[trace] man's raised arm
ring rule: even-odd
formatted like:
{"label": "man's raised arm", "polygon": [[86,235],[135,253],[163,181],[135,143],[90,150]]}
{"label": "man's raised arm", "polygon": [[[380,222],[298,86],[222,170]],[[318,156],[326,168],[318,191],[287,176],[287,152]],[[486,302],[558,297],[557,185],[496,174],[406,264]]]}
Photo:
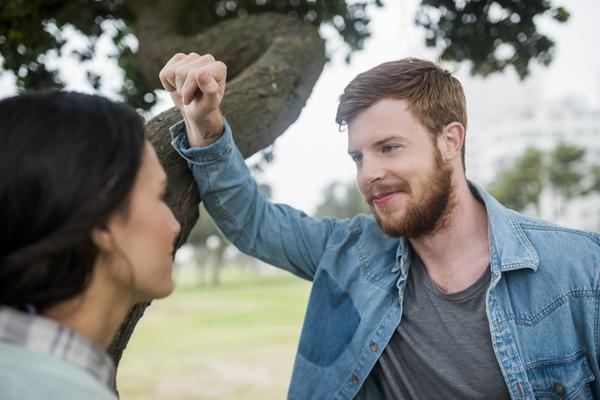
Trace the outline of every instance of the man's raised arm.
{"label": "man's raised arm", "polygon": [[172,127],[173,145],[182,157],[186,159],[195,179],[202,201],[215,222],[227,237],[242,251],[307,279],[313,278],[326,247],[335,232],[342,232],[347,221],[342,222],[334,219],[316,220],[289,206],[270,203],[259,189],[236,146],[233,142],[231,130],[218,109],[225,92],[226,66],[209,55],[192,54],[175,54],[160,72],[161,82],[182,114],[184,122]]}

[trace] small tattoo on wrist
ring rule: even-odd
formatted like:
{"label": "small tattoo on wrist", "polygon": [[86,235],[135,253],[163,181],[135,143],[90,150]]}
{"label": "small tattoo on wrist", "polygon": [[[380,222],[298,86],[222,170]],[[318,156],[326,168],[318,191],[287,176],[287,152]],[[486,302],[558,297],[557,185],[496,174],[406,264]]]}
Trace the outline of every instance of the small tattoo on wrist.
{"label": "small tattoo on wrist", "polygon": [[204,133],[203,138],[206,139],[211,139],[216,138],[220,136],[220,133],[211,131],[212,130],[205,130]]}

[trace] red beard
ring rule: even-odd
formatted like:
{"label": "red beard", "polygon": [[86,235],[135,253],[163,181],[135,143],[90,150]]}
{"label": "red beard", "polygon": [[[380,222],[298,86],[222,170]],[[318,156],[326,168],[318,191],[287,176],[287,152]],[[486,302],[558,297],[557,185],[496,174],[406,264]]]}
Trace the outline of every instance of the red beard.
{"label": "red beard", "polygon": [[449,166],[442,161],[439,149],[434,149],[434,166],[424,188],[422,196],[417,199],[410,197],[405,215],[400,219],[385,218],[379,215],[373,204],[373,193],[385,193],[396,192],[405,193],[410,196],[413,192],[409,184],[403,180],[393,184],[372,185],[367,196],[367,201],[381,229],[389,236],[396,237],[418,238],[432,233],[444,227],[447,223],[454,207],[454,190],[452,184],[452,172]]}

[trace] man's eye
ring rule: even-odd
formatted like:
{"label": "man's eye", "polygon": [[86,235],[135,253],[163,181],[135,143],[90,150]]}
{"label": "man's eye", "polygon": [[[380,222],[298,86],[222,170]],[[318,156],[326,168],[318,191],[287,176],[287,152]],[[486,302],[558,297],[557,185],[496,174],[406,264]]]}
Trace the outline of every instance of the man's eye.
{"label": "man's eye", "polygon": [[360,162],[362,159],[362,155],[358,154],[353,154],[355,155],[351,155],[352,160],[356,163]]}
{"label": "man's eye", "polygon": [[382,148],[382,152],[385,153],[392,151],[400,147],[401,146],[393,145],[383,145]]}

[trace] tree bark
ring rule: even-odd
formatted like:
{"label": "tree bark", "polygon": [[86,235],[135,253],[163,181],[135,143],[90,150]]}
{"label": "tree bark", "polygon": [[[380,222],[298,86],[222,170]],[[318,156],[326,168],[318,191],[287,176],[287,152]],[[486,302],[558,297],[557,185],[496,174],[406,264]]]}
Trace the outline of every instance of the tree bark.
{"label": "tree bark", "polygon": [[[161,12],[161,7],[148,7],[147,3],[131,1],[130,6],[137,16],[138,58],[146,77],[159,88],[158,72],[174,53],[195,51],[201,54],[210,53],[228,65],[228,80],[225,97],[221,107],[233,130],[235,140],[242,154],[247,157],[268,146],[297,119],[321,72],[325,62],[325,52],[324,43],[315,27],[293,20],[282,14],[267,13],[224,21],[199,34],[185,36],[165,30],[165,26],[173,27],[172,22],[163,20],[168,17],[175,18],[174,13]],[[176,249],[183,244],[198,218],[199,200],[195,184],[185,162],[172,148],[168,128],[181,119],[179,111],[174,107],[149,120],[146,128],[148,137],[154,146],[168,177],[167,202],[182,226],[181,232],[176,242]],[[109,351],[117,365],[135,327],[149,303],[143,303],[135,306],[126,318]],[[155,0],[155,4],[167,7],[174,2]]]}

